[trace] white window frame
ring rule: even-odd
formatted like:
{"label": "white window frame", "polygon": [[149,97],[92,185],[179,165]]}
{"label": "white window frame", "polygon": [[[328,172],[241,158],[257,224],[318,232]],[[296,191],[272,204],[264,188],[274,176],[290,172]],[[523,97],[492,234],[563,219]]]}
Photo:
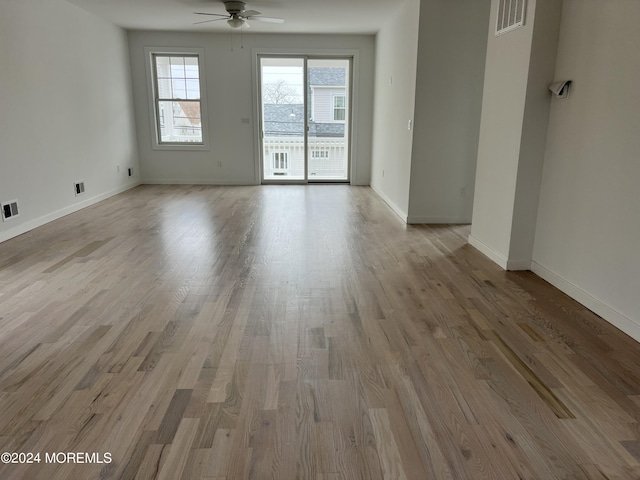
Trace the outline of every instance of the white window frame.
{"label": "white window frame", "polygon": [[311,157],[314,159],[328,159],[330,155],[329,150],[323,149],[313,149],[315,150],[311,150]]}
{"label": "white window frame", "polygon": [[[331,118],[333,123],[345,123],[346,119],[347,111],[347,97],[345,92],[341,94],[333,94],[331,104]],[[335,118],[336,108],[336,98],[343,98],[344,102],[344,106],[339,108],[343,110],[345,118],[341,120]]]}
{"label": "white window frame", "polygon": [[[204,49],[200,48],[186,47],[182,48],[168,47],[145,47],[145,57],[147,60],[147,81],[149,97],[149,115],[151,132],[152,150],[170,150],[197,151],[210,150],[209,139],[208,114],[207,99],[205,85],[205,78]],[[202,142],[169,143],[161,142],[160,137],[157,106],[156,77],[154,55],[189,56],[194,56],[198,57],[200,93],[200,107],[202,138]]]}
{"label": "white window frame", "polygon": [[[285,151],[271,151],[271,164],[273,172],[288,172],[290,163],[289,160],[289,152]],[[276,167],[277,161],[276,159],[278,155],[283,155],[284,157],[280,159],[280,161],[284,160],[285,166],[284,168]]]}

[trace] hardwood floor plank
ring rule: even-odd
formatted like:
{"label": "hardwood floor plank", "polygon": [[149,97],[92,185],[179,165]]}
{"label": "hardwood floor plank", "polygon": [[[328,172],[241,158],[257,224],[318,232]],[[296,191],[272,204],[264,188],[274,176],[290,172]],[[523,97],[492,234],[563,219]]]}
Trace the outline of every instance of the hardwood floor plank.
{"label": "hardwood floor plank", "polygon": [[232,446],[233,447],[235,431],[234,430],[218,429],[215,434],[211,447],[209,448],[210,452],[209,465],[205,475],[213,477],[225,477],[228,472],[229,465],[232,453],[233,453]]}
{"label": "hardwood floor plank", "polygon": [[182,474],[185,467],[190,449],[198,428],[199,419],[183,418],[176,432],[174,440],[169,448],[166,460],[159,471],[157,476],[158,480],[170,480],[182,478]]}
{"label": "hardwood floor plank", "polygon": [[0,479],[77,479],[342,480],[415,479],[638,480],[640,476],[640,347],[637,343],[530,272],[505,272],[467,244],[469,226],[403,224],[369,188],[342,185],[214,187],[213,186],[140,186],[0,244],[0,452],[109,452],[114,460],[108,464],[0,464]]}

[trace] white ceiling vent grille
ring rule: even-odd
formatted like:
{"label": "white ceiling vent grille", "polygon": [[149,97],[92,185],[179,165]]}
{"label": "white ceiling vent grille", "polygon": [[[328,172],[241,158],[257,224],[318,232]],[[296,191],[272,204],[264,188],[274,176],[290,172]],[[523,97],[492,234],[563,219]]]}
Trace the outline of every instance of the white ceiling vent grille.
{"label": "white ceiling vent grille", "polygon": [[501,35],[523,26],[525,20],[526,0],[499,0],[499,4],[496,27],[496,36]]}

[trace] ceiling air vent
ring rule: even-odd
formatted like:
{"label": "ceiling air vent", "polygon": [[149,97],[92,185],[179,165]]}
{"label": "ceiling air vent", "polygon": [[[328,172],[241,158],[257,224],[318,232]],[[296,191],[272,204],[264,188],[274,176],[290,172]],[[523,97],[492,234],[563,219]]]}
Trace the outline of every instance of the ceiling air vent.
{"label": "ceiling air vent", "polygon": [[499,0],[499,3],[495,36],[501,35],[523,26],[525,20],[526,0]]}

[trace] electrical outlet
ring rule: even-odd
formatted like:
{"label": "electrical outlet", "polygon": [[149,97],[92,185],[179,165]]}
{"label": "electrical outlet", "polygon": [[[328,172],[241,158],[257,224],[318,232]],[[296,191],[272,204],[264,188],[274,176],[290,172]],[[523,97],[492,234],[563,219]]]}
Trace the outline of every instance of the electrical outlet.
{"label": "electrical outlet", "polygon": [[467,193],[467,187],[465,186],[460,188],[459,193],[460,197],[466,197]]}
{"label": "electrical outlet", "polygon": [[74,183],[74,188],[75,196],[79,196],[85,193],[85,188],[84,181],[79,181]]}
{"label": "electrical outlet", "polygon": [[17,200],[13,200],[2,204],[0,209],[2,216],[3,221],[6,221],[15,217],[19,216],[18,202]]}

